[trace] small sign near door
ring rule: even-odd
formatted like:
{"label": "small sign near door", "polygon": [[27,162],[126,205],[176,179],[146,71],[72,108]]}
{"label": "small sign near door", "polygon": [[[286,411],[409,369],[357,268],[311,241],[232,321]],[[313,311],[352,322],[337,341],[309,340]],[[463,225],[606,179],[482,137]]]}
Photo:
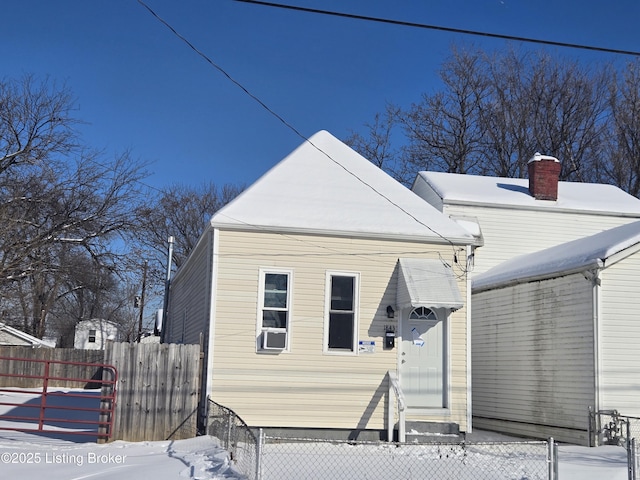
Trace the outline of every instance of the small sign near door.
{"label": "small sign near door", "polygon": [[358,352],[361,354],[370,354],[375,353],[375,341],[359,341],[359,347]]}
{"label": "small sign near door", "polygon": [[413,344],[421,347],[424,346],[424,342],[425,343],[417,329],[414,327],[412,330]]}

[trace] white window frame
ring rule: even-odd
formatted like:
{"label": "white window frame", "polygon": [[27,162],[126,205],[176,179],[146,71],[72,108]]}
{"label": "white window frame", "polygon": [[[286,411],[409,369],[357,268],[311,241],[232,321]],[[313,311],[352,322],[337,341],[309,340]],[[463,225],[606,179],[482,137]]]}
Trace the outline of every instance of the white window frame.
{"label": "white window frame", "polygon": [[[331,355],[358,355],[359,327],[360,280],[360,273],[356,272],[338,271],[326,271],[325,288],[324,328],[323,341],[323,353]],[[353,337],[351,350],[341,349],[329,348],[329,327],[331,308],[331,294],[332,278],[337,276],[350,277],[354,278],[353,305]]]}
{"label": "white window frame", "polygon": [[[275,353],[290,352],[291,339],[292,301],[293,269],[266,268],[260,268],[259,273],[259,281],[256,330],[256,353]],[[287,312],[286,328],[282,328],[263,327],[263,318],[265,291],[265,280],[267,274],[288,275],[287,286],[286,308],[280,310]],[[285,348],[281,350],[277,349],[264,349],[262,344],[263,340],[263,333],[266,331],[286,332],[286,339]]]}

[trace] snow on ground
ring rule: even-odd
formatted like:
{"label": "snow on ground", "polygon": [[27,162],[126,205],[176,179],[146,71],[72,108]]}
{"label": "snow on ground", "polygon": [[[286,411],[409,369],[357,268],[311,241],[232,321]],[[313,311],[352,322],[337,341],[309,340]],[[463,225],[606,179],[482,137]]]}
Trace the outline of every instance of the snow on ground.
{"label": "snow on ground", "polygon": [[186,440],[151,442],[129,442],[117,441],[106,444],[97,444],[92,442],[76,443],[68,440],[52,439],[42,435],[5,431],[0,431],[0,470],[2,478],[13,479],[45,478],[49,480],[113,479],[124,480],[138,480],[142,478],[151,478],[155,480],[175,480],[181,478],[202,480],[217,479],[239,479],[244,478],[229,465],[228,456],[212,437],[200,437]]}
{"label": "snow on ground", "polygon": [[[136,480],[140,478],[210,480],[240,480],[244,478],[229,462],[229,457],[215,438],[206,436],[185,440],[149,442],[129,442],[117,441],[100,445],[86,438],[50,433],[26,433],[0,429],[0,479],[43,478],[50,480],[99,480],[103,479]],[[290,444],[266,445],[264,461],[264,480],[302,480],[306,478],[358,478],[381,479],[390,477],[382,471],[355,469],[354,465],[375,466],[383,450],[395,448],[384,446],[357,446],[345,445],[319,450],[317,444],[297,444],[293,457]],[[595,448],[561,445],[559,449],[559,480],[627,480],[626,451],[620,447],[606,446]],[[467,437],[469,442],[513,441],[513,438],[486,432],[475,432]],[[17,403],[33,402],[37,397],[37,393],[20,396],[0,392],[0,402]],[[438,478],[455,477],[459,462],[445,461],[439,464]],[[476,473],[484,472],[484,478],[493,478],[479,451],[468,449],[473,455],[467,461],[478,461]],[[394,455],[399,466],[417,460],[409,455],[414,449],[400,447]],[[521,466],[518,458],[512,458],[513,473],[509,478],[527,478],[526,458]],[[0,405],[0,415],[23,408]],[[17,426],[15,422],[9,422],[0,418],[0,427]],[[541,454],[537,453],[529,458],[539,463]],[[421,459],[427,458],[423,451]]]}

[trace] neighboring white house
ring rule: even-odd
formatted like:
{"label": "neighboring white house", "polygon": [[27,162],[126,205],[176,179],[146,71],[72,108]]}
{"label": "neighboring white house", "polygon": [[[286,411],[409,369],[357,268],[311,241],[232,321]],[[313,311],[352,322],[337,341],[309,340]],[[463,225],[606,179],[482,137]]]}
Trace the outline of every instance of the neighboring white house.
{"label": "neighboring white house", "polygon": [[55,347],[55,342],[47,342],[49,341],[39,339],[20,330],[0,322],[0,346],[29,346],[38,348],[43,347],[51,348]]}
{"label": "neighboring white house", "polygon": [[205,393],[216,401],[235,410],[250,426],[297,429],[331,429],[353,437],[365,431],[379,432],[387,430],[389,413],[394,424],[395,396],[389,394],[390,378],[397,377],[407,405],[407,418],[471,431],[468,320],[466,306],[470,293],[467,284],[467,256],[478,242],[472,235],[324,130],[314,135],[215,215],[191,254],[172,280],[163,336],[165,342],[198,343],[203,337],[206,355]]}
{"label": "neighboring white house", "polygon": [[640,222],[634,222],[538,252],[514,258],[476,277],[473,281],[473,372],[474,420],[477,427],[525,435],[545,437],[552,436],[561,441],[588,444],[588,407],[596,411],[616,409],[626,415],[640,417],[640,323],[638,319],[640,302]]}
{"label": "neighboring white house", "polygon": [[472,321],[473,426],[517,434],[544,437],[553,436],[559,440],[587,443],[588,407],[626,411],[630,415],[639,414],[638,380],[629,369],[638,362],[640,331],[634,317],[640,297],[640,284],[637,278],[637,237],[640,232],[640,200],[611,185],[558,182],[560,165],[556,158],[536,155],[529,164],[529,180],[427,172],[420,173],[413,186],[414,191],[437,208],[482,236],[483,244],[474,253],[471,311]]}
{"label": "neighboring white house", "polygon": [[89,320],[83,320],[76,325],[74,341],[74,348],[78,349],[103,350],[107,340],[116,340],[118,336],[118,326],[112,322],[100,319],[93,319]]}
{"label": "neighboring white house", "polygon": [[612,185],[570,182],[558,182],[559,164],[555,158],[539,155],[529,163],[530,179],[543,174],[544,180],[531,186],[529,179],[521,179],[445,173],[439,172],[420,172],[413,185],[412,190],[436,208],[459,222],[477,235],[481,233],[483,246],[477,249],[471,274],[472,277],[516,256],[537,251],[640,219],[640,200]]}

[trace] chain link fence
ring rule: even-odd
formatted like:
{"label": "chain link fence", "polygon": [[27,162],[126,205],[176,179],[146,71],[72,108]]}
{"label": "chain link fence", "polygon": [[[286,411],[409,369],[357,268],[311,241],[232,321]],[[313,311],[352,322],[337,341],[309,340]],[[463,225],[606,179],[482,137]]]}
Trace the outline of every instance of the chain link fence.
{"label": "chain link fence", "polygon": [[206,433],[218,439],[222,447],[226,449],[235,468],[251,480],[258,478],[258,461],[259,457],[258,446],[258,439],[244,421],[232,410],[209,399],[208,408]]}
{"label": "chain link fence", "polygon": [[331,479],[355,480],[360,479],[374,480],[421,479],[427,478],[472,480],[511,480],[515,479],[540,480],[557,480],[557,447],[554,441],[491,443],[403,444],[280,438],[260,434],[261,456],[258,480],[274,480],[293,478],[300,480]]}
{"label": "chain link fence", "polygon": [[209,399],[206,434],[218,439],[221,446],[228,451],[233,467],[251,480],[281,480],[285,479],[308,480],[322,479],[371,480],[423,479],[429,478],[465,480],[558,480],[557,444],[552,439],[544,441],[490,442],[468,442],[464,441],[428,444],[322,440],[318,439],[286,438],[266,435],[262,430],[256,435],[234,411]]}
{"label": "chain link fence", "polygon": [[640,453],[637,441],[640,436],[640,418],[620,414],[617,410],[605,410],[596,412],[590,409],[589,412],[589,446],[612,445],[625,447],[627,454],[628,480],[639,480],[640,472]]}

